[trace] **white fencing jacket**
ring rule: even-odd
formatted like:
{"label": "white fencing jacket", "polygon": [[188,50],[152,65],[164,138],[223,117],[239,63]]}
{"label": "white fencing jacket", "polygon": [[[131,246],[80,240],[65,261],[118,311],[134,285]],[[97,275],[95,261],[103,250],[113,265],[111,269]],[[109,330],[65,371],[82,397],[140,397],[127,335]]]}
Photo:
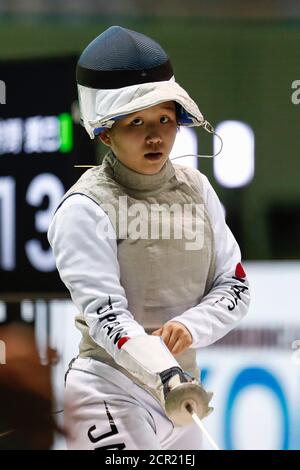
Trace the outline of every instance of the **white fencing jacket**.
{"label": "white fencing jacket", "polygon": [[[247,312],[250,300],[248,280],[242,267],[240,249],[225,221],[222,206],[207,178],[197,170],[168,162],[158,175],[140,175],[107,156],[102,166],[87,171],[66,195],[54,216],[48,231],[48,239],[55,256],[58,271],[81,315],[81,322],[94,346],[85,349],[83,356],[96,356],[95,349],[102,351],[98,359],[120,369],[113,360],[117,351],[117,341],[122,335],[133,337],[146,334],[145,327],[157,328],[164,322],[170,320],[178,321],[185,325],[192,335],[192,349],[208,346],[224,336],[240,321]],[[205,246],[185,254],[175,240],[172,245],[158,245],[152,241],[144,241],[139,246],[137,240],[120,240],[119,228],[112,220],[110,211],[102,202],[113,202],[116,195],[128,195],[131,205],[133,201],[162,202],[172,195],[172,200],[187,201],[194,198],[204,204]],[[99,227],[109,227],[110,237],[99,236]],[[171,263],[170,256],[175,259],[177,264]]]}

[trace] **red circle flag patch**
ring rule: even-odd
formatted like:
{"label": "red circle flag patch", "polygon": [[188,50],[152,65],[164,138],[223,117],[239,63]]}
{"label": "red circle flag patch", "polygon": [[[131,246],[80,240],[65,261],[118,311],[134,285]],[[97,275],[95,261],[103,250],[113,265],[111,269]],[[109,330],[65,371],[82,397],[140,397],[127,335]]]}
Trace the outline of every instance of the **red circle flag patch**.
{"label": "red circle flag patch", "polygon": [[242,279],[246,277],[246,274],[241,263],[238,263],[236,266],[235,275],[237,278]]}
{"label": "red circle flag patch", "polygon": [[124,343],[125,343],[131,338],[127,337],[123,337],[119,339],[117,343],[118,349],[121,349]]}

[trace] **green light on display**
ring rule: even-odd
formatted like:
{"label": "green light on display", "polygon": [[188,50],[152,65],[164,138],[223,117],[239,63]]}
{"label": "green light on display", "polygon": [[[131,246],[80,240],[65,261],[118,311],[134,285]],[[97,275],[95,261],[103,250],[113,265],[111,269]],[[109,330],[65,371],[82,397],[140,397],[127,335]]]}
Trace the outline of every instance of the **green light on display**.
{"label": "green light on display", "polygon": [[67,153],[71,151],[73,147],[73,132],[72,119],[70,114],[68,113],[63,113],[59,115],[60,133],[60,146],[59,151],[63,153]]}

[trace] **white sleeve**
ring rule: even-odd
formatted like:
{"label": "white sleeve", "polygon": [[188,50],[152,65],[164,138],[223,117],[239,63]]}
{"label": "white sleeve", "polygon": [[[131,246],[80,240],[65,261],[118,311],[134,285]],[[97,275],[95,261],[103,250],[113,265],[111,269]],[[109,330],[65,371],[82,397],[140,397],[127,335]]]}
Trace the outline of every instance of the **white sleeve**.
{"label": "white sleeve", "polygon": [[221,204],[217,195],[206,177],[201,174],[204,191],[204,198],[212,226],[214,237],[215,259],[215,273],[211,290],[203,298],[199,304],[192,308],[173,318],[172,321],[178,321],[185,325],[191,333],[193,340],[192,348],[208,346],[226,335],[245,315],[248,311],[250,300],[249,284],[245,273],[241,264],[241,255],[239,247],[232,233],[226,223],[223,210]]}
{"label": "white sleeve", "polygon": [[[135,321],[132,314],[127,310],[128,304],[124,289],[120,283],[120,271],[117,256],[117,244],[115,232],[107,214],[91,199],[83,195],[76,194],[68,197],[58,209],[50,225],[48,232],[48,240],[53,250],[59,275],[70,292],[72,300],[84,317],[89,329],[90,335],[95,342],[102,347],[114,358],[118,350],[117,342],[122,337],[133,337],[146,334],[142,326]],[[103,227],[107,228],[111,236],[101,237]]]}

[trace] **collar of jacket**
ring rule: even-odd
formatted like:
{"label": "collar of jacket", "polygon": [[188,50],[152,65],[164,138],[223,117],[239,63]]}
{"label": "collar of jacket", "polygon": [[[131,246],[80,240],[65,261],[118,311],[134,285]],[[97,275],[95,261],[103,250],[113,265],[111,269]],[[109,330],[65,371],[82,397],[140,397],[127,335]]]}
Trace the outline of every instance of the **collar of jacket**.
{"label": "collar of jacket", "polygon": [[175,170],[169,158],[160,171],[156,174],[150,175],[141,174],[127,167],[115,156],[113,152],[109,151],[104,157],[103,164],[107,164],[111,167],[113,174],[113,179],[123,186],[132,190],[143,191],[156,190],[163,189],[175,174]]}

